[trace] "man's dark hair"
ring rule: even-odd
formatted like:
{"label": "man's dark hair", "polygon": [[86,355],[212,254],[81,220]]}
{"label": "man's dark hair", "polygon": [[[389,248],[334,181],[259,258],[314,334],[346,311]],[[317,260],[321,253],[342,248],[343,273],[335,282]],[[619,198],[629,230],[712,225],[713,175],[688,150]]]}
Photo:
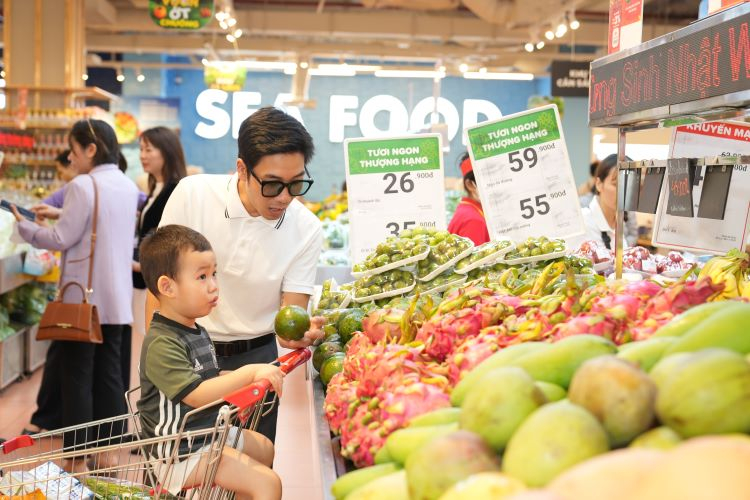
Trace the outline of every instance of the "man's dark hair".
{"label": "man's dark hair", "polygon": [[203,252],[213,250],[207,239],[200,233],[187,227],[178,225],[167,225],[157,229],[143,240],[139,249],[141,272],[148,290],[155,296],[159,297],[158,281],[161,276],[166,276],[175,279],[179,271],[180,256],[186,252],[191,251]]}
{"label": "man's dark hair", "polygon": [[73,125],[69,137],[85,148],[90,144],[95,144],[97,148],[93,161],[94,166],[105,164],[119,164],[120,150],[115,133],[112,127],[104,121],[96,119],[84,119],[77,122]]}
{"label": "man's dark hair", "polygon": [[312,138],[306,129],[299,121],[280,110],[273,107],[265,107],[260,109],[243,121],[240,127],[238,137],[238,157],[242,159],[248,170],[252,170],[265,156],[278,154],[299,153],[303,154],[305,166],[309,163],[314,153],[314,147]]}
{"label": "man's dark hair", "polygon": [[70,149],[66,149],[66,150],[62,152],[56,157],[55,161],[59,163],[64,167],[66,167],[70,166],[69,154],[71,153]]}

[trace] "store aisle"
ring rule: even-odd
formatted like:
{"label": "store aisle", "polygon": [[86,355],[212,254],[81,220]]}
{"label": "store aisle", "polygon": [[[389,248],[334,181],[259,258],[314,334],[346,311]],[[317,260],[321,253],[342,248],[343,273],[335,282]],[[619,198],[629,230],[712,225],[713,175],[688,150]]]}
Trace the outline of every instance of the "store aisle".
{"label": "store aisle", "polygon": [[[313,431],[311,407],[311,396],[308,392],[308,385],[305,379],[305,366],[294,371],[285,379],[283,400],[280,407],[277,436],[275,468],[282,479],[284,493],[283,500],[322,500],[320,473],[317,468],[317,461],[313,456]],[[13,384],[0,393],[0,437],[8,438],[18,435],[23,427],[29,420],[36,406],[35,399],[41,379],[42,370],[38,369],[31,377]],[[132,373],[133,386],[137,385],[137,369],[142,337],[134,335]]]}

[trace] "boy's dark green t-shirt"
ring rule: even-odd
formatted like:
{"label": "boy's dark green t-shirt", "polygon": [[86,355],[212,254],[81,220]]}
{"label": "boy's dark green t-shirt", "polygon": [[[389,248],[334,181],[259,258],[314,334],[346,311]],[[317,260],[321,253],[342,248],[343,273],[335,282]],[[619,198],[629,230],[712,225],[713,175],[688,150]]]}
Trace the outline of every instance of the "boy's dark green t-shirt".
{"label": "boy's dark green t-shirt", "polygon": [[[178,434],[185,415],[194,408],[181,401],[204,381],[220,375],[214,347],[206,331],[198,325],[193,329],[159,315],[155,314],[143,344],[140,360],[141,397],[137,404],[144,439]],[[214,427],[219,408],[213,408],[193,416],[186,422],[185,430],[205,429]],[[165,439],[165,443],[156,447],[155,454],[160,458],[168,458],[172,453],[173,443]],[[200,448],[204,443],[189,443],[182,439],[179,454]]]}

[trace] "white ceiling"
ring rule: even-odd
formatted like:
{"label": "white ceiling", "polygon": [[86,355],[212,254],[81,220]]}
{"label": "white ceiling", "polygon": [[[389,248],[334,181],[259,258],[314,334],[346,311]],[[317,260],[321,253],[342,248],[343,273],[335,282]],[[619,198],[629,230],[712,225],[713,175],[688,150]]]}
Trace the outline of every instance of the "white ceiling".
{"label": "white ceiling", "polygon": [[[207,43],[223,58],[243,57],[294,60],[300,57],[411,63],[438,61],[454,72],[462,62],[477,67],[513,69],[539,74],[546,72],[551,59],[590,60],[603,54],[603,47],[606,43],[609,1],[603,0],[393,0],[234,0],[238,26],[245,32],[235,47],[227,41],[215,19],[202,30],[192,32],[163,30],[150,20],[147,9],[148,0],[87,0],[86,19],[86,45],[90,52],[193,54],[197,60],[206,54]],[[675,1],[647,0],[644,40],[678,29],[697,17],[698,0]],[[548,43],[542,50],[528,53],[523,50],[524,43],[541,39],[548,26],[557,25],[567,11],[574,9],[582,28]],[[586,46],[589,53],[560,53],[561,47]]]}

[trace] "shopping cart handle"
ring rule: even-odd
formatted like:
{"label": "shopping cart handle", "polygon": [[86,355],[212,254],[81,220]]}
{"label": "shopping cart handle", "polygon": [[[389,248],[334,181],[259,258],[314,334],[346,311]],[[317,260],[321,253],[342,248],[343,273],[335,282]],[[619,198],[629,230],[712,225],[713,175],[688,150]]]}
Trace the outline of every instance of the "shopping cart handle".
{"label": "shopping cart handle", "polygon": [[287,374],[297,367],[305,363],[312,355],[310,350],[306,348],[298,349],[281,356],[277,360],[280,368],[284,374]]}
{"label": "shopping cart handle", "polygon": [[266,379],[261,379],[224,397],[224,401],[233,405],[241,410],[248,408],[255,405],[263,399],[267,391],[271,390],[272,387],[270,382]]}
{"label": "shopping cart handle", "polygon": [[20,448],[28,447],[33,445],[33,437],[29,435],[22,435],[8,440],[0,446],[4,454],[8,454]]}

